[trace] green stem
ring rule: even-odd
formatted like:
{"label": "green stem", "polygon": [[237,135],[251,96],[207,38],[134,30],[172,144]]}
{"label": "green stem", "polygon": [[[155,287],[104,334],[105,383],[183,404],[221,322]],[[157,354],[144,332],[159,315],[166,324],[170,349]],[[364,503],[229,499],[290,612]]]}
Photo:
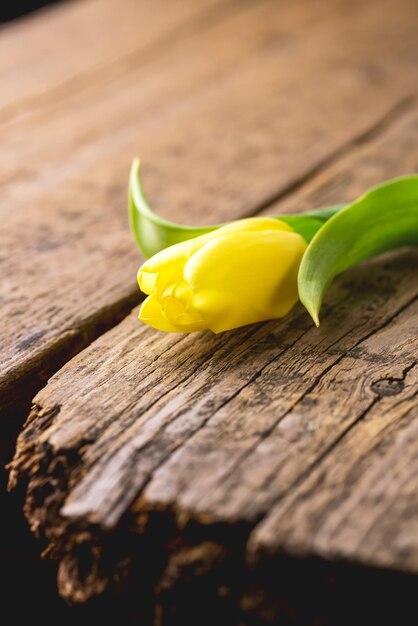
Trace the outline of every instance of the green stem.
{"label": "green stem", "polygon": [[[129,190],[129,216],[132,233],[139,248],[147,259],[166,247],[197,236],[209,233],[224,225],[220,224],[204,227],[197,227],[177,224],[164,219],[155,214],[149,206],[143,188],[140,176],[140,161],[136,158],[132,164],[130,175]],[[345,205],[336,205],[336,206],[320,209],[297,215],[280,215],[274,217],[285,222],[309,242],[328,219],[340,211]]]}
{"label": "green stem", "polygon": [[277,218],[286,223],[293,228],[293,230],[303,236],[308,243],[311,241],[319,229],[323,226],[325,222],[336,214],[346,206],[342,204],[310,211],[303,214],[277,216]]}

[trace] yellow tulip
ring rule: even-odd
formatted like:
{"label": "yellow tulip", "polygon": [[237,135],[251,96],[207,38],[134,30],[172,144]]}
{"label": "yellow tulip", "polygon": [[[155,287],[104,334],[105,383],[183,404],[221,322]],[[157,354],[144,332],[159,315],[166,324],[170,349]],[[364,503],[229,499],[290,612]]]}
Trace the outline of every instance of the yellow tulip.
{"label": "yellow tulip", "polygon": [[209,329],[217,333],[245,325],[286,315],[298,300],[297,277],[298,269],[307,245],[302,236],[296,233],[285,223],[275,219],[259,217],[239,220],[209,233],[171,246],[157,253],[143,264],[138,273],[139,288],[148,296],[141,306],[139,317],[145,323],[159,330],[184,333]]}

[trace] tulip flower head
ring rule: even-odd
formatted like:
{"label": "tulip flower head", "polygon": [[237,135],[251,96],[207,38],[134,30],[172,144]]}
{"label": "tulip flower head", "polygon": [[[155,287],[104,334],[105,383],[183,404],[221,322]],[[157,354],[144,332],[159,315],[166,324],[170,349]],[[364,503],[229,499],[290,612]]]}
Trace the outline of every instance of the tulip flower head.
{"label": "tulip flower head", "polygon": [[249,218],[234,222],[211,232],[171,246],[157,253],[143,264],[138,273],[138,280],[141,290],[148,296],[141,306],[139,317],[145,323],[159,330],[185,333],[209,329],[217,333],[245,325],[286,315],[298,300],[297,277],[299,266],[307,245],[303,237],[293,231],[289,225],[274,218]]}
{"label": "tulip flower head", "polygon": [[336,276],[358,263],[379,254],[401,247],[418,245],[418,175],[405,176],[388,181],[371,189],[353,202],[316,209],[293,215],[283,215],[272,218],[248,218],[224,225],[194,227],[174,223],[156,215],[147,203],[140,177],[140,161],[134,158],[131,169],[129,187],[129,216],[132,232],[139,248],[149,259],[138,271],[139,288],[148,295],[140,310],[140,319],[155,328],[173,332],[190,332],[209,329],[217,333],[252,323],[285,316],[299,298],[318,327],[320,309],[326,291]]}

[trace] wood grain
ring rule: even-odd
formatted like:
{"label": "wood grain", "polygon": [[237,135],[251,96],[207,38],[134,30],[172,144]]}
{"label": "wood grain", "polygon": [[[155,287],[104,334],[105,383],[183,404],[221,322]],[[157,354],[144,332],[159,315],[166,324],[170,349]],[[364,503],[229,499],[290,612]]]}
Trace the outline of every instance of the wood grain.
{"label": "wood grain", "polygon": [[[135,313],[101,337],[58,372],[37,396],[13,463],[12,484],[20,483],[26,491],[25,511],[32,528],[48,540],[50,554],[59,560],[59,592],[75,602],[122,587],[134,590],[138,603],[150,602],[164,623],[186,623],[193,611],[187,599],[194,593],[209,609],[210,620],[230,614],[243,623],[275,623],[278,612],[254,599],[254,581],[264,567],[279,563],[282,554],[348,560],[370,566],[388,566],[417,573],[418,553],[415,547],[416,509],[414,434],[416,411],[416,324],[418,256],[405,250],[352,270],[336,282],[326,301],[321,329],[313,328],[303,308],[297,308],[290,318],[215,336],[209,333],[187,336],[165,335],[139,325]],[[308,206],[352,198],[368,184],[418,168],[418,112],[414,104],[341,153],[340,157],[271,209]],[[280,591],[270,577],[270,591],[277,602]],[[156,567],[144,571],[143,564],[152,561]]]}
{"label": "wood grain", "polygon": [[190,30],[196,29],[200,20],[211,19],[214,9],[224,11],[224,3],[214,0],[200,0],[199,4],[184,0],[174,0],[169,2],[150,0],[73,0],[44,10],[2,28],[0,43],[0,124],[31,114],[40,107],[51,108],[55,102],[67,97],[72,92],[82,90],[106,77],[122,75],[140,63],[143,57],[152,54],[157,54],[170,38],[182,37]]}
{"label": "wood grain", "polygon": [[[139,261],[127,229],[125,209],[125,184],[129,161],[140,150],[146,159],[145,178],[152,202],[166,214],[183,221],[217,221],[255,213],[302,182],[350,144],[371,132],[406,107],[414,88],[416,53],[413,15],[417,5],[410,0],[402,0],[405,10],[393,15],[390,2],[368,3],[354,2],[347,11],[345,2],[321,3],[239,3],[239,13],[222,13],[177,42],[146,68],[133,69],[127,78],[104,80],[95,88],[78,93],[48,110],[42,110],[5,128],[5,174],[2,209],[5,219],[1,242],[4,281],[1,334],[3,365],[0,383],[2,407],[9,409],[28,399],[59,366],[102,332],[122,318],[138,298],[134,278]],[[374,37],[365,25],[374,17]],[[236,40],[242,41],[237,53]]]}
{"label": "wood grain", "polygon": [[[397,588],[416,596],[417,253],[401,251],[348,272],[330,291],[319,331],[299,306],[288,319],[217,335],[167,336],[140,326],[134,311],[124,318],[140,298],[133,278],[140,260],[126,226],[126,178],[131,158],[139,152],[151,201],[162,214],[186,222],[220,221],[253,214],[295,211],[353,199],[374,183],[418,169],[416,4],[413,0],[187,1],[88,0],[68,3],[4,29],[0,43],[1,211],[0,262],[2,267],[0,409],[14,419],[0,422],[9,439],[38,388],[11,467],[15,498],[21,497],[32,530],[57,562],[59,593],[70,602],[100,603],[123,621],[131,610],[137,624],[174,625],[325,623],[317,599],[341,598],[353,613],[334,623],[359,623],[352,596],[369,589],[369,602],[379,604],[366,623],[384,623],[387,600]],[[418,617],[406,594],[391,623],[415,624]],[[370,581],[382,581],[381,596],[371,600]]]}
{"label": "wood grain", "polygon": [[418,389],[417,366],[417,302],[397,317],[396,321],[377,335],[372,336],[334,369],[332,379],[323,379],[317,393],[309,396],[310,401],[314,399],[321,414],[332,415],[334,407],[325,404],[321,389],[332,389],[333,393],[328,395],[328,403],[338,394],[340,408],[349,394],[356,400],[356,414],[351,410],[352,423],[348,423],[343,414],[338,417],[345,422],[346,433],[334,443],[309,475],[308,480],[302,480],[273,510],[252,536],[251,550],[255,552],[279,548],[283,537],[287,552],[297,553],[312,552],[334,559],[344,558],[386,567],[416,570],[418,550],[416,535],[418,520],[416,514],[416,453],[415,446],[418,411],[417,393]]}

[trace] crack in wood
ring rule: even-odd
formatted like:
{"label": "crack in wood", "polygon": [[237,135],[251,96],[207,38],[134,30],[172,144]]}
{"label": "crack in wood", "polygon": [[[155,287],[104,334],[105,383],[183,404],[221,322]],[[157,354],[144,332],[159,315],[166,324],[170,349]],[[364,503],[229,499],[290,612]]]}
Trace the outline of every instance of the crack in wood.
{"label": "crack in wood", "polygon": [[[59,561],[59,591],[71,602],[85,602],[95,596],[110,597],[127,588],[136,609],[141,602],[143,624],[185,623],[190,596],[207,606],[209,625],[223,612],[256,623],[265,609],[265,623],[277,618],[266,591],[276,595],[280,578],[262,577],[263,562],[252,557],[265,551],[269,566],[277,566],[283,552],[294,555],[283,570],[286,577],[298,552],[394,567],[404,560],[413,572],[417,565],[414,540],[413,444],[417,436],[413,418],[415,378],[412,317],[416,296],[412,255],[392,255],[384,266],[375,262],[340,279],[330,292],[322,329],[310,331],[300,311],[290,318],[217,338],[207,335],[169,340],[148,330],[137,331],[126,314],[138,299],[133,282],[123,292],[98,271],[99,300],[82,322],[55,306],[37,306],[45,327],[24,327],[18,338],[23,349],[37,348],[29,376],[43,381],[60,368],[39,395],[20,439],[9,482],[20,491],[30,525],[46,545],[45,554]],[[157,190],[157,204],[179,206],[179,222],[198,204],[200,215],[214,221],[271,211],[317,206],[316,200],[350,200],[374,182],[402,173],[416,163],[416,98],[409,85],[413,71],[413,29],[401,10],[392,19],[388,1],[377,8],[358,2],[346,9],[341,1],[321,18],[315,9],[316,30],[305,20],[296,41],[288,40],[279,59],[281,31],[260,27],[275,3],[268,1],[269,11],[249,13],[241,26],[251,40],[238,61],[227,46],[234,28],[220,29],[209,41],[222,43],[220,62],[204,65],[204,72],[189,73],[187,50],[160,69],[162,73],[177,70],[174,104],[155,111],[156,101],[169,101],[170,89],[153,92],[152,76],[147,84],[156,97],[145,100],[135,123],[127,100],[112,100],[121,117],[106,112],[110,138],[99,137],[100,128],[76,128],[74,164],[60,170],[54,166],[54,150],[44,150],[46,170],[28,169],[27,197],[48,207],[72,205],[61,226],[74,246],[81,235],[75,225],[80,222],[86,232],[109,207],[120,203],[121,152],[134,147],[127,138],[134,131],[151,153],[151,180],[177,180],[176,162],[192,170],[201,143],[217,184],[206,184],[206,167],[198,169],[194,182]],[[123,249],[126,237],[116,219],[100,236],[103,246],[98,255],[87,239],[81,251],[95,267],[107,257],[116,277],[122,277],[130,261]],[[34,210],[29,251],[38,254],[38,277],[44,264],[64,266],[60,236],[49,236],[47,221],[38,224]],[[61,339],[55,335],[47,345],[49,327],[66,331],[64,360],[82,351],[64,366],[55,358]],[[73,194],[39,193],[48,180],[71,185]],[[275,122],[287,110],[278,92],[279,86],[295,104],[284,126]],[[381,476],[394,467],[401,477],[385,491]],[[288,52],[300,60],[300,74],[284,71]],[[256,175],[246,188],[235,162]],[[101,211],[83,216],[76,206],[90,208],[92,198]],[[326,100],[321,91],[329,78],[336,82]],[[284,159],[278,159],[273,135],[280,136]],[[391,31],[387,56],[380,40],[385,31]],[[296,23],[310,13],[308,3],[300,14],[290,11]],[[408,530],[395,529],[395,507]],[[209,21],[182,27],[206,32]],[[13,314],[20,315],[16,293],[10,292]],[[387,493],[390,501],[380,508],[385,520],[377,519],[380,501]],[[373,14],[376,31],[372,35],[364,26]],[[6,270],[11,273],[20,267],[12,255]],[[250,88],[255,77],[261,79],[256,98]],[[364,87],[365,98],[359,103],[351,95]],[[327,29],[336,22],[338,36],[327,37]],[[234,18],[239,2],[228,2],[228,10]],[[75,297],[90,297],[91,290],[75,291]],[[395,456],[404,444],[405,460]],[[277,82],[276,68],[282,68],[283,78]],[[9,181],[19,180],[11,167]],[[223,17],[214,9],[213,23]],[[211,134],[226,139],[212,142]],[[104,66],[94,76],[97,84]]]}
{"label": "crack in wood", "polygon": [[[238,460],[236,464],[229,469],[230,473],[236,472],[249,456],[254,453],[258,446],[262,445],[263,441],[268,438],[286,416],[293,412],[297,407],[319,384],[324,377],[337,365],[362,343],[387,326],[418,299],[418,295],[415,295],[408,303],[404,305],[395,313],[382,324],[371,331],[358,340],[351,348],[343,352],[329,365],[319,374],[310,387],[307,388],[295,402],[281,415],[277,419],[271,426],[262,433],[260,438],[253,447],[249,447],[243,455]],[[376,397],[354,423],[347,427],[318,459],[318,464],[326,457],[343,438],[358,422],[362,420],[376,403],[378,399]],[[312,466],[307,469],[307,473],[301,476],[301,480],[306,477],[317,464],[316,461]],[[300,483],[298,479],[288,487],[289,492]],[[404,370],[405,375],[414,367],[415,362]],[[260,486],[264,489],[270,485],[268,480]],[[238,391],[236,395],[242,392],[245,386]],[[374,382],[371,386],[375,392]],[[380,395],[395,395],[393,394],[385,394],[381,393]],[[225,404],[234,399],[230,398]],[[293,346],[298,342],[300,338],[298,338]],[[396,392],[399,393],[404,388],[403,388]],[[258,376],[262,375],[260,370]],[[209,417],[205,424],[211,419]],[[258,521],[262,520],[261,516]]]}
{"label": "crack in wood", "polygon": [[[117,325],[124,319],[139,300],[138,292],[133,292],[124,298],[101,310],[86,320],[76,328],[67,328],[57,337],[51,340],[47,346],[34,357],[25,361],[19,369],[14,370],[12,378],[7,371],[0,379],[1,404],[0,411],[0,422],[9,421],[11,417],[21,414],[25,415],[25,409],[40,389],[46,384],[47,380],[75,356],[87,347],[99,337]],[[19,428],[20,424],[15,427]]]}
{"label": "crack in wood", "polygon": [[[70,546],[73,545],[73,540],[77,544],[77,537],[84,536],[84,542],[91,536],[93,531],[97,536],[97,529],[88,531],[88,526],[83,522],[77,531],[77,524],[71,532],[71,527],[74,526],[74,520],[71,520],[70,524],[68,527],[66,532],[73,534],[73,539],[70,543]],[[57,502],[52,500],[50,505],[51,507],[50,511],[53,511],[53,516],[50,522],[53,528],[57,521],[55,516],[57,508]],[[148,504],[143,499],[142,504],[143,509],[136,507],[135,514],[145,513],[146,511],[147,515],[154,513],[147,509]],[[45,453],[48,451],[45,449],[40,451],[44,458],[44,459],[47,464],[50,462],[45,460],[49,457],[53,461],[54,455],[54,451],[51,449],[49,453],[45,455]],[[187,515],[188,520],[187,524],[191,524],[190,520],[196,519],[199,523],[199,516],[193,518],[193,513]],[[203,519],[201,523],[203,523],[204,527],[207,527],[208,522],[210,526],[210,516]],[[31,459],[31,462],[36,465],[37,461],[33,459],[33,453],[29,448],[28,454]],[[247,526],[248,532],[247,536],[249,536],[253,527],[254,527],[255,522]],[[63,528],[62,522],[59,528],[58,536],[62,536],[65,526]],[[55,551],[55,556],[60,555],[60,549],[57,548],[56,544]],[[334,441],[334,445],[329,447],[326,452],[327,455],[336,444]],[[363,419],[367,412],[370,408],[370,405],[361,417]],[[395,314],[390,317],[394,318],[399,314],[400,308]],[[177,528],[176,532],[182,532],[181,529]],[[313,470],[313,466],[309,469],[309,473]],[[185,514],[185,511],[182,511],[183,518]],[[172,540],[178,535],[174,534]],[[347,357],[347,352],[342,355]],[[56,489],[56,493],[60,491],[60,489]],[[31,512],[32,520],[34,512]],[[402,309],[406,309],[406,306],[403,306]],[[344,436],[349,429],[346,431],[344,431]],[[382,328],[386,324],[381,324]],[[325,454],[321,457],[325,459]],[[94,525],[90,528],[94,529],[95,527]],[[409,305],[412,301],[414,300],[410,300]],[[371,335],[368,332],[367,336]],[[340,440],[343,438],[341,437],[338,439]],[[259,521],[260,517],[259,519],[254,521]],[[99,589],[102,589],[101,585]],[[71,467],[71,462],[69,466]],[[65,463],[64,465],[68,467]],[[47,474],[50,472],[48,470]],[[404,368],[404,370],[408,368]],[[58,549],[58,553],[56,550]],[[68,534],[67,539],[68,541]],[[41,500],[42,502],[42,497]]]}
{"label": "crack in wood", "polygon": [[[35,359],[33,368],[24,379],[18,381],[20,386],[29,389],[22,401],[22,407],[27,405],[38,389],[44,384],[45,380],[61,367],[63,363],[67,361],[90,343],[91,339],[83,342],[82,338],[85,333],[91,333],[91,337],[95,338],[113,326],[114,322],[104,324],[102,329],[89,328],[89,322],[86,321],[85,327],[72,329],[70,335],[46,348]],[[382,132],[391,121],[409,107],[412,102],[409,95],[396,105],[391,112],[387,114],[363,134],[353,140],[354,144],[359,141],[367,141],[368,133],[372,133],[369,137],[374,138],[378,132]],[[263,204],[248,213],[255,214],[279,198],[283,199],[291,196],[295,188],[289,188],[282,193],[276,194]],[[129,304],[121,309],[121,312],[116,321],[120,321],[122,317],[138,298],[134,290],[125,296]],[[9,377],[8,384],[4,397],[11,397],[8,406],[15,402],[15,379]],[[47,372],[43,372],[40,381],[32,380],[39,375],[38,368],[49,360],[51,365]],[[298,188],[309,180],[315,174],[313,169],[306,176],[299,177],[296,182]],[[59,357],[60,351],[58,345],[68,340],[70,342],[68,347],[64,352],[61,358],[56,358],[54,363],[54,354]],[[101,317],[106,317],[107,313],[100,309],[95,316],[95,324]],[[351,142],[347,142],[342,149],[350,151]],[[329,158],[332,163],[337,158],[334,152]],[[116,309],[120,307],[120,303],[113,303],[112,307]]]}

